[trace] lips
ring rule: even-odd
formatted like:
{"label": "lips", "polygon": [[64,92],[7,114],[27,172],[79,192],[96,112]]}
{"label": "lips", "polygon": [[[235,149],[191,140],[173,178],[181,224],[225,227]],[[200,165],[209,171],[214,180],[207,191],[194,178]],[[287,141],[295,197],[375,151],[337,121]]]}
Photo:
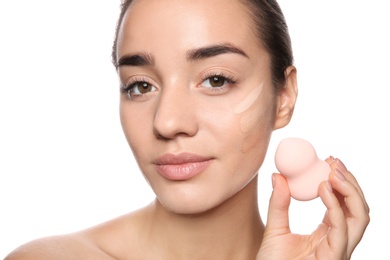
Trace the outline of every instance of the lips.
{"label": "lips", "polygon": [[209,166],[212,161],[212,157],[205,157],[189,153],[182,153],[178,155],[166,154],[158,158],[154,162],[158,173],[169,180],[173,180],[177,181],[190,179],[199,174],[205,169]]}

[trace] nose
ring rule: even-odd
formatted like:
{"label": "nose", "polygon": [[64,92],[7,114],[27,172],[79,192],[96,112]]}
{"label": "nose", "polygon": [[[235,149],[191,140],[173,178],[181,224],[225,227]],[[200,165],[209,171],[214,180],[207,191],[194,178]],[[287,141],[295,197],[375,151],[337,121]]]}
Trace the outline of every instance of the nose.
{"label": "nose", "polygon": [[157,138],[168,139],[173,139],[178,136],[193,136],[198,132],[197,112],[195,104],[191,98],[191,91],[188,89],[182,90],[178,90],[178,88],[173,87],[162,90],[155,115],[153,129],[154,133]]}

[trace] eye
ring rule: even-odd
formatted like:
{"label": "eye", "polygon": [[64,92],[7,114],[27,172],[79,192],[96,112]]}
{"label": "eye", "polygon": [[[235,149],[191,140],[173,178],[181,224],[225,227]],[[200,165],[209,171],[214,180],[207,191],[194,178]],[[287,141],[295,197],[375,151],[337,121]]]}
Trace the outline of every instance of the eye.
{"label": "eye", "polygon": [[151,84],[147,82],[137,82],[130,85],[129,91],[135,94],[136,95],[140,95],[145,94],[149,92],[152,92],[156,90],[156,87]]}
{"label": "eye", "polygon": [[153,85],[145,81],[137,81],[135,82],[130,84],[122,90],[126,93],[130,99],[138,98],[136,97],[141,96],[157,90],[157,88]]}
{"label": "eye", "polygon": [[212,72],[205,75],[204,75],[202,83],[199,85],[203,90],[205,94],[212,95],[219,95],[223,94],[227,92],[233,87],[240,83],[238,78],[237,78],[233,75],[223,72]]}
{"label": "eye", "polygon": [[220,88],[227,84],[231,83],[230,80],[225,77],[221,76],[219,76],[215,75],[215,76],[208,77],[207,79],[202,82],[201,86],[207,88]]}

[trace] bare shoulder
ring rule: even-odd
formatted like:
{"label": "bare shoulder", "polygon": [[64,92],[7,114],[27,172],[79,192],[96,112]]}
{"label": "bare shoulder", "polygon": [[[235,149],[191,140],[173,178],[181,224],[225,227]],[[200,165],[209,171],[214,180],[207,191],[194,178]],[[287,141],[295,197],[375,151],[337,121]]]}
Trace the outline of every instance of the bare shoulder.
{"label": "bare shoulder", "polygon": [[60,260],[64,259],[100,259],[104,260],[119,259],[134,259],[133,256],[139,256],[139,252],[143,252],[142,247],[139,243],[146,217],[145,208],[138,211],[124,215],[96,226],[74,233],[65,235],[42,238],[27,243],[17,248],[8,255],[4,260],[27,260],[38,259],[42,260],[51,259],[56,259]]}
{"label": "bare shoulder", "polygon": [[86,239],[79,235],[75,234],[70,235],[56,236],[37,239],[20,246],[10,253],[4,260],[26,260],[39,259],[43,260],[56,259],[60,260],[64,259],[114,259]]}
{"label": "bare shoulder", "polygon": [[99,225],[83,231],[83,236],[96,245],[109,255],[113,256],[116,259],[145,259],[145,252],[147,252],[148,245],[143,244],[147,235],[148,225],[151,221],[151,217],[149,213],[149,207],[144,208],[139,210],[119,217]]}

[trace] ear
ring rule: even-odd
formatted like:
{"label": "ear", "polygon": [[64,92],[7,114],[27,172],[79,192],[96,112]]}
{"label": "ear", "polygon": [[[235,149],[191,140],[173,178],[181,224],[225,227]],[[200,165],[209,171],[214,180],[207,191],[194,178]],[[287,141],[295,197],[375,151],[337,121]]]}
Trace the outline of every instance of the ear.
{"label": "ear", "polygon": [[274,130],[285,127],[290,121],[293,114],[298,93],[297,80],[297,72],[295,66],[289,66],[285,71],[285,77],[286,79],[285,86],[277,91],[276,113]]}

